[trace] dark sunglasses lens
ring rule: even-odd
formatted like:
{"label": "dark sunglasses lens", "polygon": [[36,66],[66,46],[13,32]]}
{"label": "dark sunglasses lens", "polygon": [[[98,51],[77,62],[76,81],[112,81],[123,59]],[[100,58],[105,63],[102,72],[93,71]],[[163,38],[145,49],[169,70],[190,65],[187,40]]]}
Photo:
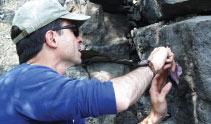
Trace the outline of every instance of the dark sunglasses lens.
{"label": "dark sunglasses lens", "polygon": [[74,35],[77,37],[79,36],[79,30],[77,26],[73,28]]}
{"label": "dark sunglasses lens", "polygon": [[68,28],[72,29],[73,32],[76,37],[80,36],[79,35],[79,29],[77,25],[67,25],[69,26],[60,27],[52,29],[53,30],[55,31],[65,29],[70,29]]}

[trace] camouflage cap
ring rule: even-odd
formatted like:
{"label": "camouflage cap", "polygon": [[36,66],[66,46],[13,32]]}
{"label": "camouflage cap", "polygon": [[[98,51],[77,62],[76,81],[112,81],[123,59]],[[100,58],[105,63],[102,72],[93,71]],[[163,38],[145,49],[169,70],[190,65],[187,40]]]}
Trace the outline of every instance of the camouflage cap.
{"label": "camouflage cap", "polygon": [[16,26],[19,27],[22,31],[17,37],[13,39],[13,41],[15,44],[17,43],[22,39],[31,33],[37,30],[46,25],[59,18],[66,19],[74,21],[78,21],[81,23],[85,22],[86,20],[90,18],[90,16],[83,15],[81,14],[71,13],[67,10],[56,0],[32,0],[27,2],[15,12],[15,15],[12,24],[12,26]]}

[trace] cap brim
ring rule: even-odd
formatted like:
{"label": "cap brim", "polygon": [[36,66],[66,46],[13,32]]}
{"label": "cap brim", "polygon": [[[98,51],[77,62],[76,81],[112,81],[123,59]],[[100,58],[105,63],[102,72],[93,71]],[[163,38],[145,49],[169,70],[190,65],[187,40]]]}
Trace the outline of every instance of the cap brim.
{"label": "cap brim", "polygon": [[65,15],[60,17],[60,18],[65,19],[71,20],[72,22],[73,23],[79,25],[77,26],[81,26],[86,20],[90,19],[90,16],[88,16],[80,14],[73,13],[69,13]]}

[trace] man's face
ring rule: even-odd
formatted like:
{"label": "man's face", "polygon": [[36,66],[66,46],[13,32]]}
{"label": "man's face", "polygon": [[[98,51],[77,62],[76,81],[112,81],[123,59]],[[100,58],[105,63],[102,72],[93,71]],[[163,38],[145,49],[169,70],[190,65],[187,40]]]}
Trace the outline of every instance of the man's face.
{"label": "man's face", "polygon": [[[82,62],[81,57],[80,46],[83,41],[83,39],[79,36],[75,36],[73,32],[73,29],[69,28],[67,29],[63,29],[61,30],[61,34],[58,38],[58,46],[59,54],[61,58],[61,60],[65,62],[66,63],[70,64],[70,66],[77,65],[75,64],[80,64]],[[72,25],[71,24],[71,22],[67,21],[64,21],[63,25],[62,26]]]}

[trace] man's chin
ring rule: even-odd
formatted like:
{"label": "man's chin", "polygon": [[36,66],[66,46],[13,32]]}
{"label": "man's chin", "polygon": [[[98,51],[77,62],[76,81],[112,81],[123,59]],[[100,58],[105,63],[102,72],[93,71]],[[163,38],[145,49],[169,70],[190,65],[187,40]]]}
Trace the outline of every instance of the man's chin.
{"label": "man's chin", "polygon": [[76,58],[78,59],[69,59],[68,62],[70,65],[70,66],[74,66],[79,65],[82,63],[82,59],[80,58]]}
{"label": "man's chin", "polygon": [[76,61],[75,65],[76,63],[76,65],[80,65],[82,62],[81,58],[80,60]]}

